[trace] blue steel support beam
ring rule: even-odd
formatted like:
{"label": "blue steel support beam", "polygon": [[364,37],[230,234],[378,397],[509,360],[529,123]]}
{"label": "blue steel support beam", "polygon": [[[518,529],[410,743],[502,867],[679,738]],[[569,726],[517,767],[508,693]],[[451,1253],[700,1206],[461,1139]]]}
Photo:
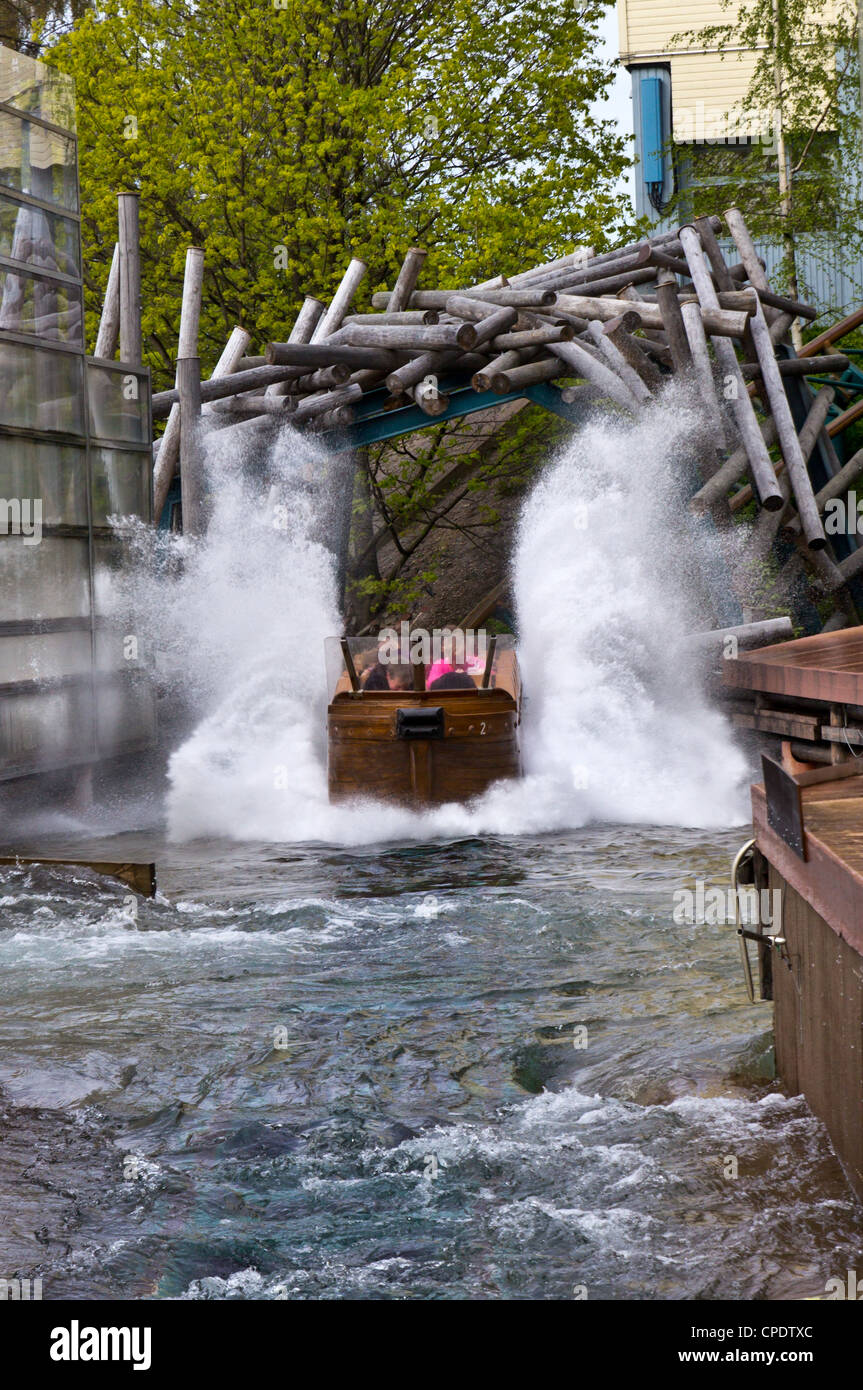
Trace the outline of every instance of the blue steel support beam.
{"label": "blue steel support beam", "polygon": [[385,412],[381,407],[388,394],[383,390],[368,393],[356,404],[356,421],[347,431],[325,432],[318,436],[332,451],[339,452],[355,449],[425,429],[515,400],[526,399],[547,409],[574,424],[584,424],[591,407],[564,403],[560,390],[547,383],[539,383],[523,390],[505,394],[475,391],[468,380],[443,381],[439,385],[440,392],[450,397],[446,411],[436,416],[428,416],[413,402]]}

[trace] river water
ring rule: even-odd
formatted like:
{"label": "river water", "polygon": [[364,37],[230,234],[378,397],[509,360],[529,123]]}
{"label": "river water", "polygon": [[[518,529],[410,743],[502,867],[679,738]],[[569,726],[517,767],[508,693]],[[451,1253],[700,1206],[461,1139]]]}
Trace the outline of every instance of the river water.
{"label": "river water", "polygon": [[[41,1274],[45,1297],[789,1299],[823,1294],[826,1279],[858,1266],[863,1223],[821,1125],[771,1080],[770,1007],[747,1002],[732,927],[674,925],[673,893],[699,877],[721,884],[744,829],[721,833],[616,826],[531,837],[480,837],[349,849],[204,842],[180,849],[139,834],[85,842],[87,854],[158,858],[160,895],[136,906],[122,887],[41,868],[3,872],[0,993],[5,1039],[0,1078],[13,1123],[1,1150],[6,1263],[25,1278]],[[81,840],[54,838],[48,848],[82,852]]]}
{"label": "river water", "polygon": [[524,781],[422,816],[392,807],[328,805],[322,640],[339,629],[333,568],[307,488],[277,526],[273,508],[309,459],[289,436],[277,444],[264,493],[235,459],[211,459],[218,498],[206,542],[165,541],[176,556],[148,555],[117,603],[129,605],[143,652],[155,650],[161,683],[185,708],[166,769],[137,802],[129,790],[85,817],[46,807],[26,826],[4,807],[0,839],[7,851],[158,862],[159,896],[147,902],[95,876],[45,867],[0,869],[0,1190],[5,1194],[0,1276],[42,1277],[45,1298],[789,1299],[822,1295],[827,1280],[859,1266],[863,1221],[821,1125],[773,1080],[769,1006],[747,1003],[733,928],[675,923],[675,893],[701,882],[725,886],[732,854],[747,836],[749,768],[722,716],[707,704],[679,636],[711,622],[709,538],[684,534],[678,457],[690,427],[684,412],[664,407],[632,428],[585,430],[547,471],[525,508],[513,569],[527,702]]}

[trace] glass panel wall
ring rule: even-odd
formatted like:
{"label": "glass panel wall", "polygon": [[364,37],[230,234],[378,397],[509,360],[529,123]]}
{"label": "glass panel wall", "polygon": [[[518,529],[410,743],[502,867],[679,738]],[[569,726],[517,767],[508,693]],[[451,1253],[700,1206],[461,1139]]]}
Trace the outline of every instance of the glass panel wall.
{"label": "glass panel wall", "polygon": [[61,525],[88,526],[87,493],[87,460],[86,447],[42,442],[16,436],[0,434],[0,499],[8,501],[17,499],[22,516],[35,516],[38,503],[43,527]]}
{"label": "glass panel wall", "polygon": [[146,378],[133,373],[97,366],[90,362],[87,369],[90,434],[95,438],[142,443],[148,442],[149,425]]}
{"label": "glass panel wall", "polygon": [[73,81],[55,68],[48,66],[10,49],[0,46],[0,100],[20,111],[57,125],[70,132],[75,132],[75,98]]}
{"label": "glass panel wall", "polygon": [[3,340],[0,331],[0,424],[41,431],[52,431],[85,436],[85,424],[83,404],[83,357],[77,354],[39,349],[29,345]]}
{"label": "glass panel wall", "polygon": [[0,263],[0,328],[13,332],[83,346],[83,301],[81,288],[40,274],[16,270],[6,269]]}
{"label": "glass panel wall", "polygon": [[132,517],[145,518],[149,517],[149,499],[148,458],[137,452],[91,446],[92,510],[94,525],[105,525],[111,516],[122,518]]}
{"label": "glass panel wall", "polygon": [[30,204],[18,202],[9,197],[0,196],[0,256],[31,264],[47,271],[54,271],[79,279],[81,271],[79,230],[77,222],[72,219]]}
{"label": "glass panel wall", "polygon": [[[55,538],[43,536],[34,544],[27,543],[34,538],[26,535],[0,535],[0,594],[2,598],[0,621],[48,620],[67,617],[90,618],[90,582],[89,547],[86,539]],[[4,519],[0,516],[0,530]]]}
{"label": "glass panel wall", "polygon": [[151,429],[149,373],[139,367],[88,362],[85,345],[72,84],[49,67],[0,47],[0,104],[0,139],[0,780],[43,768],[75,765],[142,746],[153,738],[154,706],[147,654],[137,651],[123,582],[129,558],[127,518],[150,520]]}
{"label": "glass panel wall", "polygon": [[6,636],[0,643],[0,684],[31,681],[54,681],[72,675],[89,676],[92,662],[90,631],[75,632],[56,632],[19,636]]}
{"label": "glass panel wall", "polygon": [[0,110],[0,182],[5,187],[72,211],[78,210],[75,139],[57,132],[11,112]]}

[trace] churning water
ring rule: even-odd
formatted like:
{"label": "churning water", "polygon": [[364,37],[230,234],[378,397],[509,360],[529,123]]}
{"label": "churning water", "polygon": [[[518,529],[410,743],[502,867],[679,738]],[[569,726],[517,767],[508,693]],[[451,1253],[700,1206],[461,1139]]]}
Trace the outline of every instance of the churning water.
{"label": "churning water", "polygon": [[39,845],[47,852],[159,861],[160,896],[141,904],[115,884],[44,868],[0,871],[0,1006],[4,1022],[0,1186],[8,1195],[0,1275],[43,1278],[45,1297],[324,1298],[795,1298],[822,1293],[826,1280],[858,1265],[863,1223],[820,1125],[771,1081],[769,1008],[746,1003],[731,928],[673,924],[673,894],[699,878],[723,884],[746,818],[745,767],[721,719],[704,706],[678,637],[710,621],[694,558],[675,531],[679,418],[661,411],[635,431],[589,430],[551,467],[525,509],[515,566],[528,702],[525,782],[493,790],[477,804],[416,815],[393,809],[328,806],[325,783],[323,638],[338,631],[332,564],[309,491],[295,480],[319,461],[295,440],[280,441],[263,490],[234,459],[213,457],[219,495],[208,540],[135,587],[141,631],[160,641],[165,680],[181,679],[194,724],[170,759],[166,814],[117,809],[108,835],[73,821]]}
{"label": "churning water", "polygon": [[427,814],[329,805],[326,785],[324,639],[340,632],[331,554],[311,536],[319,529],[312,500],[295,482],[323,465],[295,435],[283,436],[270,458],[266,482],[212,445],[217,500],[206,543],[188,552],[181,576],[163,578],[145,598],[144,613],[156,619],[151,641],[165,646],[164,628],[171,625],[169,658],[196,702],[200,721],[172,758],[167,806],[169,833],[178,840],[210,835],[289,842],[319,840],[346,845],[393,838],[485,833],[510,834],[580,826],[592,820],[722,826],[746,818],[745,767],[720,716],[707,706],[680,640],[686,632],[713,625],[700,585],[706,538],[689,536],[680,519],[683,511],[678,457],[694,424],[683,408],[663,407],[635,427],[598,424],[584,430],[548,471],[525,507],[515,561],[515,588],[528,707],[525,731],[526,780],[494,789],[471,808],[451,806]]}

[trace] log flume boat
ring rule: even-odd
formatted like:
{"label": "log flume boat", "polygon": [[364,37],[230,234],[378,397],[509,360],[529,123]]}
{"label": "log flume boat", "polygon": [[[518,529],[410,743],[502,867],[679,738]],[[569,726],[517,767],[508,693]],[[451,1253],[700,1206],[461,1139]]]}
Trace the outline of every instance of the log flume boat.
{"label": "log flume boat", "polygon": [[382,667],[368,637],[327,640],[330,701],[328,707],[328,783],[331,802],[367,796],[413,807],[470,800],[485,791],[493,782],[522,776],[519,736],[522,696],[517,657],[512,637],[490,637],[483,663],[441,663],[446,669],[437,675],[441,662],[427,667],[421,660],[389,669]]}

